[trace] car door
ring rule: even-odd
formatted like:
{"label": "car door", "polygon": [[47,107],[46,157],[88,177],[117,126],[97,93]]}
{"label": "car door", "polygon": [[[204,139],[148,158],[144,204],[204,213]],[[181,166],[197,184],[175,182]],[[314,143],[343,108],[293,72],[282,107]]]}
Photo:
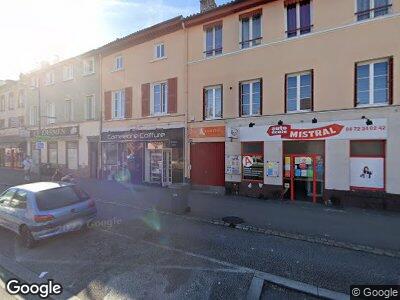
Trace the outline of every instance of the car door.
{"label": "car door", "polygon": [[0,196],[0,226],[10,229],[11,225],[9,219],[10,221],[9,214],[9,206],[14,195],[16,191],[16,189],[15,188],[11,188],[7,190]]}
{"label": "car door", "polygon": [[13,231],[18,233],[19,229],[19,225],[24,224],[26,223],[27,203],[28,192],[23,190],[17,190],[14,194],[9,204],[8,209],[7,219],[8,219],[9,228]]}

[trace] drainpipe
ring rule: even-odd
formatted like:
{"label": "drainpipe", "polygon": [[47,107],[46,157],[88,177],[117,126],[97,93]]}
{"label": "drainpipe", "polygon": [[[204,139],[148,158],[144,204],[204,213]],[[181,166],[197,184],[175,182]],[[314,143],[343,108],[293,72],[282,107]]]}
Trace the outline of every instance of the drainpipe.
{"label": "drainpipe", "polygon": [[184,31],[185,37],[185,74],[186,83],[185,98],[186,109],[185,118],[185,137],[184,135],[185,147],[184,155],[185,161],[185,178],[190,179],[189,164],[190,166],[190,143],[188,135],[189,105],[188,93],[189,85],[188,59],[188,30],[186,29],[184,21],[182,21],[182,26]]}
{"label": "drainpipe", "polygon": [[99,150],[100,156],[100,165],[99,163],[100,168],[99,177],[102,177],[103,173],[103,149],[101,139],[101,135],[103,127],[103,102],[102,97],[103,93],[102,88],[102,57],[101,53],[98,54],[99,60],[99,76],[100,80],[99,89],[100,89],[99,94],[99,98],[100,102],[99,111],[100,118],[99,123],[99,132],[100,130],[99,137],[99,142],[100,152]]}

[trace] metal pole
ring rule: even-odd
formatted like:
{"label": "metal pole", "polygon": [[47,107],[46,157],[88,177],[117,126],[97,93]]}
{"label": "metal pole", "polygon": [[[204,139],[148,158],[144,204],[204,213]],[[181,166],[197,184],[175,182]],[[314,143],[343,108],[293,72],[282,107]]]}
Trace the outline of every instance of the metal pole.
{"label": "metal pole", "polygon": [[[41,134],[41,102],[40,85],[40,78],[38,78],[38,106],[39,124],[38,128],[39,132],[39,137]],[[39,155],[38,162],[39,166],[38,173],[39,180],[41,180],[41,147],[39,147]]]}

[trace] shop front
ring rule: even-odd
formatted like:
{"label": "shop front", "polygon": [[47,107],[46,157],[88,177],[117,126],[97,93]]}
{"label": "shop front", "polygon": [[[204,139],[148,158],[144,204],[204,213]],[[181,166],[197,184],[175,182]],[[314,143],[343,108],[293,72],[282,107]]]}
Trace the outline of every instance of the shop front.
{"label": "shop front", "polygon": [[19,169],[23,167],[22,162],[24,159],[26,152],[26,141],[18,136],[2,136],[0,139],[0,167],[3,167],[15,169]]}
{"label": "shop front", "polygon": [[189,129],[190,149],[190,175],[191,181],[194,186],[205,187],[223,187],[225,184],[225,125],[211,126],[191,128]]}
{"label": "shop front", "polygon": [[[357,192],[387,192],[386,181],[386,145],[388,138],[388,121],[384,118],[379,119],[367,119],[286,124],[259,126],[242,126],[235,128],[237,135],[227,139],[227,150],[231,156],[237,156],[235,162],[225,168],[236,171],[226,177],[226,186],[232,189],[232,185],[236,185],[239,193],[244,195],[260,197],[286,198],[294,201],[299,200],[315,202],[326,202],[331,200],[338,191]],[[227,159],[227,165],[232,162]]]}
{"label": "shop front", "polygon": [[139,184],[146,183],[167,186],[173,183],[182,183],[184,180],[184,128],[168,129],[137,130],[110,132],[103,132],[101,136],[102,150],[102,178],[112,179]]}

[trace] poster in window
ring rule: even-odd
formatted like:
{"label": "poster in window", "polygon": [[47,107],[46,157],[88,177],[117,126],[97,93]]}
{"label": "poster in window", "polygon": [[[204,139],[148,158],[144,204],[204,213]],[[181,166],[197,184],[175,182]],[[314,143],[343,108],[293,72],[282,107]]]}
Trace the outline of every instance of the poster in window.
{"label": "poster in window", "polygon": [[264,177],[264,160],[263,155],[259,154],[261,155],[244,155],[242,160],[243,162],[243,179],[248,180],[252,180],[263,181]]}
{"label": "poster in window", "polygon": [[279,162],[271,161],[267,161],[266,166],[266,176],[269,177],[279,177]]}
{"label": "poster in window", "polygon": [[350,160],[350,176],[351,186],[360,188],[379,189],[384,189],[384,158],[376,157],[351,157]]}

